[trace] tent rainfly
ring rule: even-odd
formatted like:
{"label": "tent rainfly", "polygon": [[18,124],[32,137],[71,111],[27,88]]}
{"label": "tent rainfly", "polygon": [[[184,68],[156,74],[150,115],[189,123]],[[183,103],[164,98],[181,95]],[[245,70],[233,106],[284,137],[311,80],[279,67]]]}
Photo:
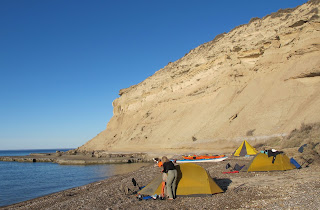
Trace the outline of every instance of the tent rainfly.
{"label": "tent rainfly", "polygon": [[236,150],[233,154],[233,156],[239,156],[252,155],[256,155],[258,152],[255,148],[250,145],[245,139],[240,146]]}
{"label": "tent rainfly", "polygon": [[289,170],[297,168],[290,162],[290,160],[287,155],[283,154],[278,154],[274,157],[275,156],[268,156],[267,154],[263,153],[259,153],[252,161],[247,171],[249,172],[256,171],[270,171],[285,170]]}
{"label": "tent rainfly", "polygon": [[[192,163],[184,163],[176,166],[178,174],[177,183],[177,188],[176,195],[179,196],[202,195],[210,195],[218,193],[222,193],[223,191],[215,182],[210,176],[204,168],[196,164]],[[162,177],[160,173],[155,179],[148,184],[148,185],[138,192],[138,194],[145,195],[156,195],[154,194],[161,195],[161,189]]]}

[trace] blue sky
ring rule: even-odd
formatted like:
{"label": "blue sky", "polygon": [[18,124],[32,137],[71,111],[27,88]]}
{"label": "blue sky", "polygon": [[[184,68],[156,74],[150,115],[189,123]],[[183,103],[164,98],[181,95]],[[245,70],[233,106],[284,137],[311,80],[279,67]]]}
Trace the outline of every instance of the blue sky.
{"label": "blue sky", "polygon": [[80,146],[104,130],[113,113],[112,101],[118,97],[119,90],[141,82],[158,70],[182,57],[192,49],[211,40],[218,34],[229,31],[240,24],[246,24],[254,17],[263,17],[280,9],[292,8],[307,2],[306,0],[270,0],[266,1],[246,0],[242,1],[186,0],[121,0],[117,1],[111,0],[0,0],[0,149],[75,148]]}

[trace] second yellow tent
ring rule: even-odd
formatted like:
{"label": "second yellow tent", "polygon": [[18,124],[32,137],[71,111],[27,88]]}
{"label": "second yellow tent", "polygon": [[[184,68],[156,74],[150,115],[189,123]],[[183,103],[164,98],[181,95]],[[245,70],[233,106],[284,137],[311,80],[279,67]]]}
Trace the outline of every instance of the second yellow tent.
{"label": "second yellow tent", "polygon": [[250,145],[245,139],[237,150],[236,148],[236,150],[233,155],[236,156],[255,155],[259,152],[255,149],[255,148]]}

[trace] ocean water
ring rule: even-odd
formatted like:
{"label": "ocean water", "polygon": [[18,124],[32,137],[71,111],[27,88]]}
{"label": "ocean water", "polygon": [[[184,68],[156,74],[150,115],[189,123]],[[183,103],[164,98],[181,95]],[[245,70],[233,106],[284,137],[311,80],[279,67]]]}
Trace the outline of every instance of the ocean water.
{"label": "ocean water", "polygon": [[[4,206],[24,201],[42,196],[71,188],[88,184],[97,181],[102,180],[117,174],[125,173],[136,170],[140,167],[149,164],[145,163],[119,164],[87,165],[89,166],[61,165],[53,163],[36,163],[4,162],[0,161],[0,206]],[[18,156],[27,155],[31,153],[47,153],[56,152],[56,150],[21,150],[1,151],[0,149],[0,156]],[[59,150],[63,152],[67,150]]]}

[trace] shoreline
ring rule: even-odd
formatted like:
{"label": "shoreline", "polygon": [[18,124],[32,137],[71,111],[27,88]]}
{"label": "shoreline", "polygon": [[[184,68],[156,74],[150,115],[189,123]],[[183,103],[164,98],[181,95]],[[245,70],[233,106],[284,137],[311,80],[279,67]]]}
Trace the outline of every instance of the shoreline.
{"label": "shoreline", "polygon": [[146,153],[139,153],[117,154],[110,154],[107,156],[96,156],[93,154],[69,154],[65,152],[61,152],[57,151],[56,153],[33,153],[29,155],[21,156],[0,156],[0,161],[11,162],[46,162],[57,163],[61,165],[79,165],[102,164],[107,164],[128,163],[135,163],[152,162],[152,158],[147,157]]}
{"label": "shoreline", "polygon": [[[104,178],[100,177],[99,179],[98,177],[92,178],[89,173],[89,179],[85,179],[88,181],[84,181],[82,180],[79,184],[78,179],[81,178],[87,178],[85,177],[76,177],[72,180],[68,179],[71,185],[65,184],[67,185],[62,185],[59,182],[55,185],[60,187],[56,187],[53,185],[44,185],[48,187],[43,188],[42,182],[45,180],[40,180],[39,184],[40,188],[39,187],[33,188],[33,186],[28,187],[35,190],[26,190],[27,194],[22,194],[18,192],[14,193],[9,191],[7,195],[11,195],[10,197],[5,195],[6,190],[0,194],[1,201],[0,204],[0,209],[6,207],[17,204],[35,200],[39,198],[69,190],[75,188],[84,187],[82,186],[90,185],[97,182],[111,178],[111,177],[125,174],[130,173],[137,170],[142,167],[150,166],[153,163],[131,163],[129,164],[125,163],[120,164],[104,164],[107,165],[114,165],[105,173],[100,173],[101,176],[104,176]],[[95,165],[98,167],[93,167],[89,166],[85,167],[80,166],[80,168],[87,168],[86,170],[100,171],[104,171],[99,165]],[[46,164],[51,164],[49,163],[43,163],[42,166]],[[43,193],[43,189],[45,189],[46,193]],[[57,170],[56,166],[53,170]],[[23,168],[24,163],[21,163]],[[25,174],[22,176],[20,177],[25,177]],[[17,165],[21,165],[18,162]],[[102,164],[101,167],[105,167]],[[63,180],[63,176],[59,176],[62,178]],[[25,188],[19,188],[24,190]],[[55,180],[50,180],[51,182]],[[51,187],[51,189],[47,190]]]}
{"label": "shoreline", "polygon": [[[80,165],[103,164],[107,164],[130,163],[144,163],[153,162],[153,158],[157,158],[161,157],[165,155],[172,159],[181,159],[181,156],[185,154],[209,154],[203,151],[194,151],[194,153],[187,152],[185,153],[181,152],[177,153],[168,153],[142,152],[111,152],[103,151],[83,152],[79,152],[75,150],[70,150],[65,152],[56,151],[56,153],[31,153],[30,155],[18,156],[0,156],[0,161],[13,162],[46,162],[57,163],[61,165]],[[217,155],[224,155],[228,156],[231,154],[223,150],[223,152],[217,153]]]}
{"label": "shoreline", "polygon": [[311,164],[308,168],[297,169],[286,171],[260,172],[241,172],[237,174],[221,174],[225,170],[225,164],[230,163],[233,167],[235,163],[247,165],[252,158],[238,158],[232,157],[224,161],[216,163],[203,163],[198,165],[204,167],[224,192],[206,197],[178,197],[175,201],[161,200],[147,200],[139,201],[134,194],[125,194],[122,189],[123,185],[133,189],[131,179],[134,178],[140,186],[146,186],[159,172],[159,168],[151,166],[142,167],[135,171],[124,174],[116,175],[104,180],[73,188],[26,201],[6,206],[0,207],[0,209],[103,209],[138,209],[142,206],[146,209],[164,208],[173,209],[189,209],[194,208],[201,209],[205,208],[216,209],[259,209],[263,208],[267,209],[276,208],[280,209],[297,208],[301,207],[311,209],[316,209],[320,204],[320,180],[319,176],[320,170],[319,164]]}

